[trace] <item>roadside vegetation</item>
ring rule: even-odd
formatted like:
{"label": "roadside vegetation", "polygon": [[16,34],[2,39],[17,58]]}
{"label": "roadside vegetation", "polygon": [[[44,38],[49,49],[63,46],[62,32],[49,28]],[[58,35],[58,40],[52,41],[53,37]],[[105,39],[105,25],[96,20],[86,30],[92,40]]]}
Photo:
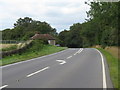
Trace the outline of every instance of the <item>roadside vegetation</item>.
{"label": "roadside vegetation", "polygon": [[120,68],[119,66],[118,68],[118,63],[120,62],[120,58],[115,57],[114,55],[104,49],[100,48],[96,48],[99,50],[105,55],[108,65],[110,73],[111,79],[115,88],[118,88],[118,85],[120,82],[118,79],[118,77],[119,75],[120,76],[119,74],[118,76],[118,71]]}
{"label": "roadside vegetation", "polygon": [[109,52],[115,57],[120,59],[120,47],[114,46],[109,46],[111,47],[106,47],[105,50]]}
{"label": "roadside vegetation", "polygon": [[61,51],[67,49],[66,47],[59,47],[46,44],[44,44],[44,42],[40,40],[37,40],[33,41],[30,47],[23,52],[22,53],[14,54],[10,56],[7,56],[1,59],[0,62],[2,59],[2,65],[12,64],[13,63],[22,61],[27,60],[38,57],[50,54]]}

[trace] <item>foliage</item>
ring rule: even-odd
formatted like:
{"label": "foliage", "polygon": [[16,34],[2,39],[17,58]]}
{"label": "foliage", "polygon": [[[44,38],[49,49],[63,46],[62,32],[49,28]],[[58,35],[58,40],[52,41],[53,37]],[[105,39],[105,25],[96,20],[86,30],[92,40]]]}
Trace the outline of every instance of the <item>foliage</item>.
{"label": "foliage", "polygon": [[61,46],[76,47],[89,47],[95,45],[102,45],[103,49],[104,48],[107,46],[116,46],[120,45],[119,41],[118,43],[118,38],[120,38],[119,33],[120,35],[120,32],[118,30],[118,23],[118,18],[120,13],[118,11],[118,7],[120,3],[120,2],[89,2],[91,3],[86,3],[91,7],[87,14],[89,18],[87,21],[81,24],[79,23],[73,24],[67,32],[66,30],[61,32],[60,31],[59,38],[59,44],[60,42]]}
{"label": "foliage", "polygon": [[25,18],[21,19],[23,18],[19,18],[14,25],[14,28],[12,29],[6,29],[2,31],[2,39],[5,40],[27,40],[31,38],[29,37],[31,37],[37,32],[41,33],[42,34],[50,34],[54,36],[58,35],[57,34],[56,29],[51,27],[48,23],[44,22],[36,21],[37,20],[32,20],[32,18],[26,17]]}
{"label": "foliage", "polygon": [[33,40],[31,44],[31,47],[26,51],[29,51],[32,52],[30,51],[35,52],[41,50],[44,46],[44,42],[41,40]]}
{"label": "foliage", "polygon": [[61,46],[74,47],[82,47],[82,38],[80,34],[81,30],[81,28],[82,28],[80,23],[75,23],[77,24],[73,24],[73,26],[71,26],[69,31],[65,30],[60,33],[58,37],[59,37],[60,41],[59,42]]}
{"label": "foliage", "polygon": [[120,2],[92,2],[89,4],[91,7],[91,8],[89,12],[87,12],[89,17],[90,17],[89,21],[93,24],[90,24],[90,26],[94,26],[94,28],[89,28],[91,29],[95,29],[95,32],[93,33],[97,34],[97,36],[93,38],[98,41],[94,41],[99,43],[97,44],[100,44],[104,46],[102,47],[109,46],[113,46],[113,45],[117,46],[118,44],[118,37],[119,39],[118,34],[118,7],[120,3]]}
{"label": "foliage", "polygon": [[66,39],[68,36],[69,31],[65,30],[61,32],[60,31],[58,38],[59,38],[59,42],[58,43],[62,46],[67,46],[67,41],[66,43],[67,40]]}

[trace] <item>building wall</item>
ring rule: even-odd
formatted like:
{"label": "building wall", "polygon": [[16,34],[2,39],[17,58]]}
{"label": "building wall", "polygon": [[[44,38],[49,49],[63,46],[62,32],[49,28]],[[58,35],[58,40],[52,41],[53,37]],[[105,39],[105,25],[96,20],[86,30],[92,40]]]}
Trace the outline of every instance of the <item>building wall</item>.
{"label": "building wall", "polygon": [[55,40],[48,40],[48,43],[51,45],[55,45]]}

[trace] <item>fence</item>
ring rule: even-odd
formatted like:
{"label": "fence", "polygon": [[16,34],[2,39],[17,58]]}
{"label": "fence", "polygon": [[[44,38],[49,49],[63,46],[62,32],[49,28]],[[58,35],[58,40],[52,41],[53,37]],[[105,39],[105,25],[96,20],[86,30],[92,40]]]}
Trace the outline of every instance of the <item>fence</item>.
{"label": "fence", "polygon": [[10,40],[0,40],[0,44],[13,44],[24,43],[26,41],[22,41]]}
{"label": "fence", "polygon": [[27,44],[25,46],[15,50],[9,51],[5,52],[7,51],[3,52],[1,52],[3,59],[5,56],[9,56],[13,54],[21,54],[23,52],[32,45],[32,41],[28,41],[24,44]]}

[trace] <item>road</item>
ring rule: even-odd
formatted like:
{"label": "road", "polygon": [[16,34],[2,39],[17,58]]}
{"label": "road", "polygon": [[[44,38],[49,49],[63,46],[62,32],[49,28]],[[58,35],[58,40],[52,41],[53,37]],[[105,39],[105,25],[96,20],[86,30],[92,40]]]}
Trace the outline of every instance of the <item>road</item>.
{"label": "road", "polygon": [[5,66],[1,67],[2,69],[2,85],[0,88],[112,88],[112,84],[111,82],[107,64],[105,59],[103,55],[96,49],[92,48],[69,48],[69,49],[53,54],[41,57],[40,57],[26,61],[21,62]]}

